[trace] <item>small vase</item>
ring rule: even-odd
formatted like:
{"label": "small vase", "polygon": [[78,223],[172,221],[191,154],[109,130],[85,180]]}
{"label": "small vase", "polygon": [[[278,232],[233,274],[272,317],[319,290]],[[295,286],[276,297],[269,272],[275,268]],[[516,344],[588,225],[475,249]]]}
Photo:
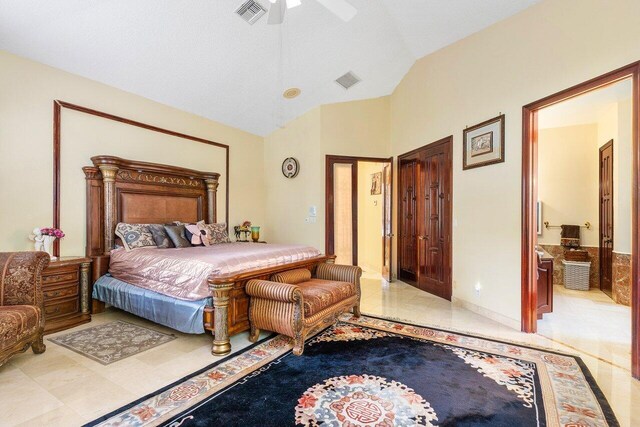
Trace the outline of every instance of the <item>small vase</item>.
{"label": "small vase", "polygon": [[53,255],[53,243],[57,237],[53,236],[46,235],[41,237],[43,237],[43,250],[48,253],[51,259],[52,260],[54,260],[58,258],[54,256]]}
{"label": "small vase", "polygon": [[251,227],[251,237],[253,241],[254,242],[258,242],[260,237],[260,227],[256,226],[252,226],[254,227]]}

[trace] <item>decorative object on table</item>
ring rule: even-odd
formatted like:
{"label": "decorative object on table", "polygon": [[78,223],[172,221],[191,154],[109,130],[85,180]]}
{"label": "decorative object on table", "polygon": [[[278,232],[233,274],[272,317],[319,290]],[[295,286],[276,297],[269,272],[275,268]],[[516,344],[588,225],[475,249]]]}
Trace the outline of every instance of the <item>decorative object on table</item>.
{"label": "decorative object on table", "polygon": [[260,236],[260,227],[258,226],[251,226],[251,237],[254,243],[255,242],[259,242]]}
{"label": "decorative object on table", "polygon": [[63,231],[59,229],[50,227],[43,227],[41,228],[34,228],[33,232],[29,235],[30,240],[34,241],[34,247],[35,251],[42,251],[47,252],[52,260],[58,259],[53,254],[53,243],[57,237],[57,239],[62,239],[65,235]]}
{"label": "decorative object on table", "polygon": [[578,357],[537,348],[386,319],[364,316],[357,319],[345,314],[336,324],[308,338],[304,356],[296,357],[291,353],[292,341],[284,335],[267,337],[249,348],[197,371],[174,383],[91,422],[87,425],[167,426],[198,425],[456,425],[462,420],[473,420],[473,424],[514,426],[537,425],[580,425],[617,426],[618,422],[605,397],[582,360]]}
{"label": "decorative object on table", "polygon": [[141,326],[122,321],[114,321],[108,323],[72,332],[49,339],[49,341],[62,346],[102,364],[107,365],[174,340],[177,336],[160,332]]}
{"label": "decorative object on table", "polygon": [[248,242],[248,236],[251,232],[251,222],[249,221],[244,221],[241,225],[235,226],[234,225],[234,230],[236,241],[241,242]]}
{"label": "decorative object on table", "polygon": [[377,172],[373,174],[371,174],[371,195],[379,195],[381,194],[382,184],[382,172]]}
{"label": "decorative object on table", "polygon": [[294,157],[289,157],[284,160],[282,166],[282,171],[283,175],[287,178],[295,178],[299,171],[299,162]]}
{"label": "decorative object on table", "polygon": [[505,120],[505,116],[501,115],[471,127],[466,128],[463,132],[463,170],[504,162],[505,160],[505,142],[504,138]]}

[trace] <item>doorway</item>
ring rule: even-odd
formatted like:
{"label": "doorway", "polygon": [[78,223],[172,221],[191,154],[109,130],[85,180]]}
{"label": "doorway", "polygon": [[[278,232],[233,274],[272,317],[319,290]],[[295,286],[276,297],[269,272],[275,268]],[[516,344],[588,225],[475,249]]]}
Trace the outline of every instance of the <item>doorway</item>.
{"label": "doorway", "polygon": [[[547,97],[523,107],[522,193],[522,331],[527,332],[537,332],[538,280],[537,274],[538,256],[535,246],[537,242],[537,218],[536,211],[538,191],[538,160],[539,120],[541,110],[579,96],[614,84],[629,78],[632,86],[631,95],[631,166],[631,191],[629,207],[630,223],[630,278],[631,372],[634,377],[640,378],[640,338],[638,334],[640,323],[640,296],[638,290],[638,243],[640,239],[638,223],[638,191],[640,187],[640,176],[638,172],[640,149],[639,129],[640,123],[639,109],[640,103],[640,61]],[[589,224],[578,224],[588,228]]]}
{"label": "doorway", "polygon": [[392,209],[392,158],[377,158],[327,155],[326,160],[326,225],[325,244],[327,253],[336,255],[336,263],[358,265],[363,269],[363,276],[374,279],[381,278],[389,283],[392,279],[391,254],[392,225],[391,221]]}
{"label": "doorway", "polygon": [[450,301],[452,296],[452,254],[451,250],[453,181],[452,180],[452,137],[448,137],[399,156],[398,161],[398,210],[398,274],[399,279],[420,289]]}

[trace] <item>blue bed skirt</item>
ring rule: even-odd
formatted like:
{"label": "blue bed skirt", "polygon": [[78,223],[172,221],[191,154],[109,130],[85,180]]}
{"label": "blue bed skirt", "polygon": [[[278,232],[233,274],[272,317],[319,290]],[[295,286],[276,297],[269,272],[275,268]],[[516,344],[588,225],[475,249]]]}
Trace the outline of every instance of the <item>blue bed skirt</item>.
{"label": "blue bed skirt", "polygon": [[212,298],[207,298],[195,301],[186,301],[167,296],[118,280],[108,274],[101,277],[94,283],[92,296],[93,298],[128,312],[151,321],[185,333],[196,334],[201,334],[205,332],[203,325],[203,318],[204,306],[212,306]]}

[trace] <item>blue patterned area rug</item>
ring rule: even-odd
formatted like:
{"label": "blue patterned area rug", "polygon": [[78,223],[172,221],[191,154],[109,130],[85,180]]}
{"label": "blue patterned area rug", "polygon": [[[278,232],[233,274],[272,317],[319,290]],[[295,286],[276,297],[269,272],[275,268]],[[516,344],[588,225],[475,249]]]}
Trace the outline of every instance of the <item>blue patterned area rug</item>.
{"label": "blue patterned area rug", "polygon": [[105,426],[132,426],[157,425],[177,427],[200,426],[417,426],[617,426],[618,422],[605,398],[582,361],[576,357],[543,350],[369,316],[357,318],[345,314],[337,324],[326,329],[307,341],[304,354],[299,357],[292,355],[290,340],[281,336],[270,337],[257,343],[238,355],[232,355],[160,390],[87,424]]}

